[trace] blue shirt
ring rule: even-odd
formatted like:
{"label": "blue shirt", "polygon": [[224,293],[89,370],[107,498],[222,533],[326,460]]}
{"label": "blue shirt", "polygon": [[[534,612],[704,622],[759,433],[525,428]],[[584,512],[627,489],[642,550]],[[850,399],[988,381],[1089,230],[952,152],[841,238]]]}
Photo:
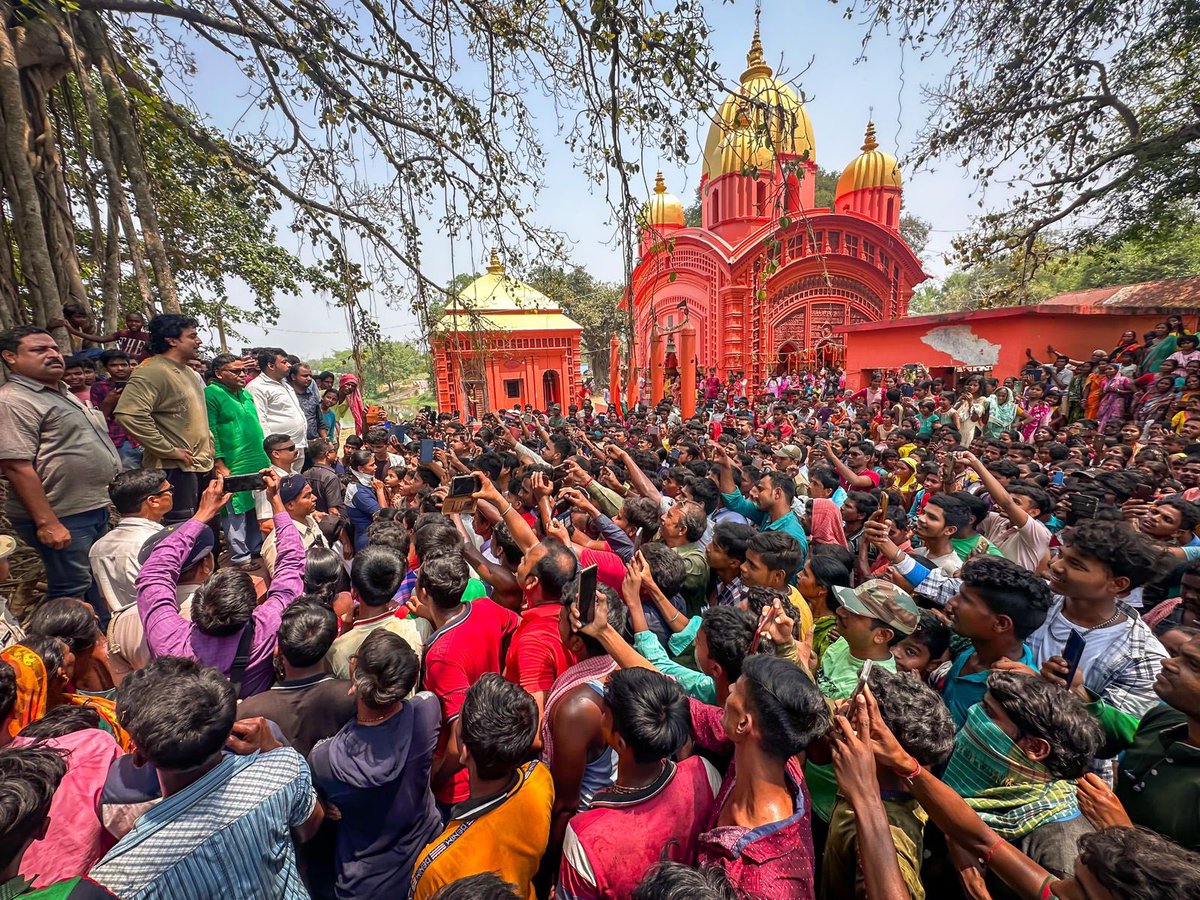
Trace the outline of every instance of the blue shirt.
{"label": "blue shirt", "polygon": [[367,531],[375,515],[381,508],[376,497],[374,489],[366,487],[356,481],[352,481],[347,487],[345,496],[346,504],[346,514],[354,528],[355,538],[355,552],[359,551],[366,547],[368,539]]}
{"label": "blue shirt", "polygon": [[[967,648],[955,659],[941,686],[941,692],[944,700],[955,723],[956,730],[961,728],[965,723],[969,709],[982,701],[987,689],[987,680],[992,670],[986,669],[967,675],[960,674],[965,665],[975,652],[974,648]],[[1028,645],[1023,644],[1021,657],[1018,662],[1037,671],[1039,667]]]}
{"label": "blue shirt", "polygon": [[737,487],[732,493],[723,493],[722,497],[726,508],[744,516],[751,522],[758,526],[761,531],[780,531],[792,536],[799,542],[805,561],[808,555],[808,540],[799,518],[790,509],[781,517],[772,521],[767,520],[767,513],[759,509],[755,504],[744,497]]}
{"label": "blue shirt", "polygon": [[203,777],[144,812],[133,827],[89,873],[91,878],[117,895],[154,900],[186,897],[190,900],[229,900],[236,897],[308,898],[309,894],[298,872],[291,829],[302,825],[312,813],[316,802],[310,772],[302,756],[289,747],[241,756],[227,755]]}

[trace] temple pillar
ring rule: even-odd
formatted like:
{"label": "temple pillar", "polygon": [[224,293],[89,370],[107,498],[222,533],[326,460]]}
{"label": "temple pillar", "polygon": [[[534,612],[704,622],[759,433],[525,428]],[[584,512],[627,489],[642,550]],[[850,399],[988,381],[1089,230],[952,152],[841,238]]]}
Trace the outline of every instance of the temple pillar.
{"label": "temple pillar", "polygon": [[679,332],[680,378],[680,404],[682,417],[686,420],[695,415],[696,411],[696,326],[689,320],[684,323]]}
{"label": "temple pillar", "polygon": [[610,345],[609,402],[610,414],[614,410],[618,410],[620,406],[620,342],[618,337],[615,333],[611,338]]}
{"label": "temple pillar", "polygon": [[655,327],[650,340],[650,355],[649,359],[650,375],[650,406],[655,406],[663,399],[664,387],[664,364],[665,342],[664,335]]}
{"label": "temple pillar", "polygon": [[626,384],[626,409],[631,411],[639,401],[638,368],[636,363],[635,346],[631,341],[629,349]]}

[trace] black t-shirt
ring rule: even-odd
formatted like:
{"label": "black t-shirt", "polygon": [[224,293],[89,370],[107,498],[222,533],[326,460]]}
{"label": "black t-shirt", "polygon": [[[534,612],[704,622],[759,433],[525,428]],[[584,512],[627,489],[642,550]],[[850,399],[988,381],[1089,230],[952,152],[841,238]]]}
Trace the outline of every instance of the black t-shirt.
{"label": "black t-shirt", "polygon": [[275,723],[294,749],[306,757],[319,740],[333,736],[355,715],[356,705],[353,697],[349,696],[350,682],[327,675],[315,675],[307,678],[277,683],[270,689],[242,701],[238,708],[238,719],[261,716]]}

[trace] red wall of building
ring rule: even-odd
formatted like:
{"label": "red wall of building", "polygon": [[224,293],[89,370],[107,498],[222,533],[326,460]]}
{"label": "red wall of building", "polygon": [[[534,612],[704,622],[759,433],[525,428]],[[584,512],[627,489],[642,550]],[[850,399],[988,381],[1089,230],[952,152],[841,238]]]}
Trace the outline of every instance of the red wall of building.
{"label": "red wall of building", "polygon": [[[480,412],[511,408],[514,403],[531,404],[537,409],[546,410],[543,378],[548,371],[556,372],[558,381],[558,400],[566,410],[567,405],[577,402],[580,389],[580,337],[578,332],[556,330],[550,331],[507,332],[494,346],[481,354],[465,338],[460,352],[449,352],[449,340],[435,341],[433,352],[437,374],[438,407],[440,411],[458,410],[466,413],[465,379],[459,367],[470,372],[474,357],[481,356],[487,391],[486,398],[479,396]],[[507,395],[505,381],[520,381],[520,397],[512,398]]]}
{"label": "red wall of building", "polygon": [[887,323],[885,327],[852,327],[846,330],[846,386],[853,390],[867,385],[871,370],[899,368],[907,364],[922,363],[930,368],[992,366],[992,374],[1001,378],[1017,375],[1025,362],[1025,348],[1030,348],[1037,359],[1048,363],[1047,345],[1078,360],[1088,358],[1095,349],[1112,350],[1125,330],[1134,330],[1139,336],[1165,318],[1161,315],[1136,315],[1069,312],[1046,313],[1033,308],[1019,311],[993,310],[972,314],[914,317]]}

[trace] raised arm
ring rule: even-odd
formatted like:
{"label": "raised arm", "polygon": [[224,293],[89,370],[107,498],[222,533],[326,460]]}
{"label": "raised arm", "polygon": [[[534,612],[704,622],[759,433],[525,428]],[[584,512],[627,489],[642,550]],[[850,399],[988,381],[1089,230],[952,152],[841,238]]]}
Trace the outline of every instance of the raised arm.
{"label": "raised arm", "polygon": [[821,451],[825,459],[834,466],[837,471],[850,487],[863,490],[870,490],[875,487],[875,482],[866,475],[859,475],[853,472],[834,452],[829,442],[824,440],[821,443]]}
{"label": "raised arm", "polygon": [[633,461],[628,452],[614,444],[609,446],[610,455],[618,459],[625,465],[631,486],[641,495],[647,497],[657,503],[661,503],[662,495],[645,474]]}
{"label": "raised arm", "polygon": [[1025,526],[1029,519],[1029,515],[1019,506],[1007,491],[981,461],[973,453],[967,452],[956,453],[956,458],[974,471],[979,478],[984,488],[991,496],[996,506],[1005,513],[1011,523],[1019,529]]}
{"label": "raised arm", "polygon": [[861,719],[861,707],[865,706],[869,722],[869,736],[877,764],[891,769],[904,779],[913,795],[947,837],[962,846],[972,858],[984,861],[990,869],[1022,898],[1040,898],[1048,896],[1042,892],[1053,876],[998,835],[967,804],[960,795],[924,768],[899,743],[883,721],[875,701],[867,687],[856,701],[856,721]]}
{"label": "raised arm", "polygon": [[502,520],[508,528],[514,540],[524,554],[538,544],[538,539],[528,524],[515,509],[512,504],[504,498],[488,476],[482,472],[478,473],[481,483],[481,489],[473,495],[478,500],[484,500],[491,504],[498,510]]}

